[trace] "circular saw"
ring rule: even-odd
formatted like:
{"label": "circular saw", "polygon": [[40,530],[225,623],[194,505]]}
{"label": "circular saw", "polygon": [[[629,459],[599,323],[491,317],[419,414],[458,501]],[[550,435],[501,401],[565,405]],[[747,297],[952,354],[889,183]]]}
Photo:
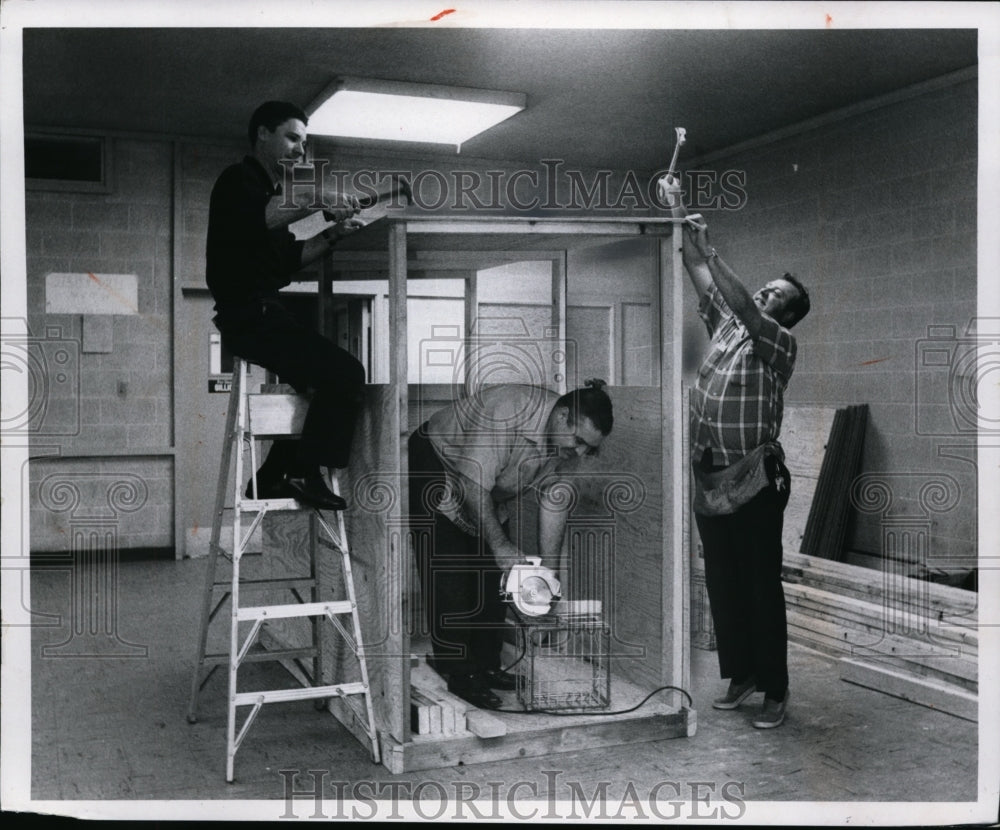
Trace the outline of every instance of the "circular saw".
{"label": "circular saw", "polygon": [[554,600],[560,596],[561,586],[553,571],[549,568],[541,565],[541,559],[537,557],[527,557],[527,563],[514,565],[505,577],[501,593],[504,600],[511,602],[520,613],[530,616],[541,616],[549,612]]}

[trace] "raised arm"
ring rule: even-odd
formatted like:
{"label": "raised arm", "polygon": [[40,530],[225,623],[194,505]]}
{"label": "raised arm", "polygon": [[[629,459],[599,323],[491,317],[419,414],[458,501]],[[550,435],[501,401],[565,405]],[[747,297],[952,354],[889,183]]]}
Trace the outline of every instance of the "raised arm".
{"label": "raised arm", "polygon": [[715,249],[709,244],[707,228],[703,225],[699,231],[690,231],[690,236],[699,255],[703,258],[712,279],[726,303],[747,330],[753,339],[757,339],[761,332],[763,320],[761,312],[754,301],[753,296],[736,275],[721,259]]}
{"label": "raised arm", "polygon": [[[712,276],[706,263],[694,243],[691,226],[685,223],[681,226],[683,235],[682,255],[684,266],[700,300],[712,284]],[[659,197],[668,204],[675,219],[687,218],[688,214],[686,207],[683,205],[681,188],[679,179],[668,174],[660,179],[657,184]]]}

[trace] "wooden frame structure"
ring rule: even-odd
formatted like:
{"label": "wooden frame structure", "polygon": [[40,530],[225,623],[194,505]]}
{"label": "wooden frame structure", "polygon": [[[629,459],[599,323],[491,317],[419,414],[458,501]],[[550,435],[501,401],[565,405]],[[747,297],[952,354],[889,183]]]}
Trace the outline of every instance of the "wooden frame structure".
{"label": "wooden frame structure", "polygon": [[[394,772],[563,751],[582,746],[606,746],[695,734],[695,711],[679,692],[664,692],[635,712],[558,717],[496,714],[506,734],[483,737],[467,731],[445,735],[414,735],[410,719],[412,654],[410,565],[412,545],[421,544],[420,529],[407,526],[407,438],[414,425],[426,417],[420,391],[408,383],[407,284],[419,272],[449,272],[466,278],[466,340],[475,315],[476,270],[519,260],[549,260],[552,264],[551,338],[556,352],[565,346],[570,253],[628,240],[648,240],[655,312],[651,334],[658,372],[652,387],[609,388],[616,406],[616,452],[635,454],[635,461],[608,459],[604,472],[610,477],[598,530],[582,540],[617,561],[610,622],[620,630],[617,674],[629,681],[638,698],[615,701],[614,710],[639,703],[645,694],[665,685],[684,690],[689,687],[689,562],[683,536],[687,452],[682,445],[683,399],[681,392],[681,261],[670,218],[449,217],[400,213],[380,219],[342,242],[325,272],[319,295],[329,297],[333,280],[365,271],[387,275],[389,298],[389,383],[368,386],[344,491],[349,503],[347,520],[383,763]],[[364,732],[349,709],[333,700],[329,707],[343,724],[364,741]],[[286,527],[264,530],[287,550],[296,544],[297,532]],[[567,381],[554,360],[550,365],[549,386],[560,392]],[[341,677],[348,667],[332,654],[332,670]]]}

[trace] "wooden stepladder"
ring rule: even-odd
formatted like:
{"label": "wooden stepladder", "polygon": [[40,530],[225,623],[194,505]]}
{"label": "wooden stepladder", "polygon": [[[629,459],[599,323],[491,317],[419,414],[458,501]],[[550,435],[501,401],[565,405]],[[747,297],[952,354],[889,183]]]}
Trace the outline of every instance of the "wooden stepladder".
{"label": "wooden stepladder", "polygon": [[[233,782],[235,755],[264,704],[313,699],[321,709],[327,699],[340,697],[350,709],[370,742],[373,762],[381,760],[343,512],[338,512],[332,525],[319,509],[303,506],[293,498],[257,498],[257,441],[299,435],[309,401],[302,395],[262,393],[247,389],[247,361],[235,360],[204,591],[197,658],[192,680],[188,722],[196,723],[199,694],[220,664],[228,666],[226,781]],[[309,511],[309,575],[241,579],[241,563],[251,538],[269,511]],[[324,683],[324,635],[327,624],[335,629],[358,662],[359,682]],[[279,661],[296,678],[298,686],[254,691],[241,689],[238,680],[241,667],[248,662]],[[311,643],[301,647],[262,648],[260,641],[264,624],[297,618],[309,619]],[[320,547],[341,558],[344,599],[322,599],[319,561]],[[211,625],[224,607],[229,606],[229,650],[212,654],[207,651]],[[283,604],[247,604],[243,594],[290,591],[293,600]],[[228,511],[233,515],[232,546],[222,544],[223,518]],[[252,480],[248,499],[243,491],[245,455],[249,457]],[[229,580],[217,576],[220,555],[232,565]],[[252,707],[237,731],[237,708]],[[331,481],[333,491],[339,494],[339,482],[334,474]],[[235,475],[230,486],[230,473],[235,455]]]}

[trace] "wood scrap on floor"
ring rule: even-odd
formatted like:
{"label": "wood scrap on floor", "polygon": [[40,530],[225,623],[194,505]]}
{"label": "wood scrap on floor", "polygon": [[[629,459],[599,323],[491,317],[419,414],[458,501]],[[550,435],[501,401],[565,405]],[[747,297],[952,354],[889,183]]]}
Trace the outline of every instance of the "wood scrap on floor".
{"label": "wood scrap on floor", "polygon": [[[485,738],[506,735],[507,729],[503,721],[484,710],[480,710],[448,691],[446,681],[422,661],[411,673],[410,697],[411,703],[411,731],[419,735],[453,736],[465,734]],[[414,728],[413,722],[420,728]]]}
{"label": "wood scrap on floor", "polygon": [[841,658],[843,680],[971,720],[977,719],[978,669],[977,595],[969,591],[802,554],[786,553],[783,564],[789,640]]}

